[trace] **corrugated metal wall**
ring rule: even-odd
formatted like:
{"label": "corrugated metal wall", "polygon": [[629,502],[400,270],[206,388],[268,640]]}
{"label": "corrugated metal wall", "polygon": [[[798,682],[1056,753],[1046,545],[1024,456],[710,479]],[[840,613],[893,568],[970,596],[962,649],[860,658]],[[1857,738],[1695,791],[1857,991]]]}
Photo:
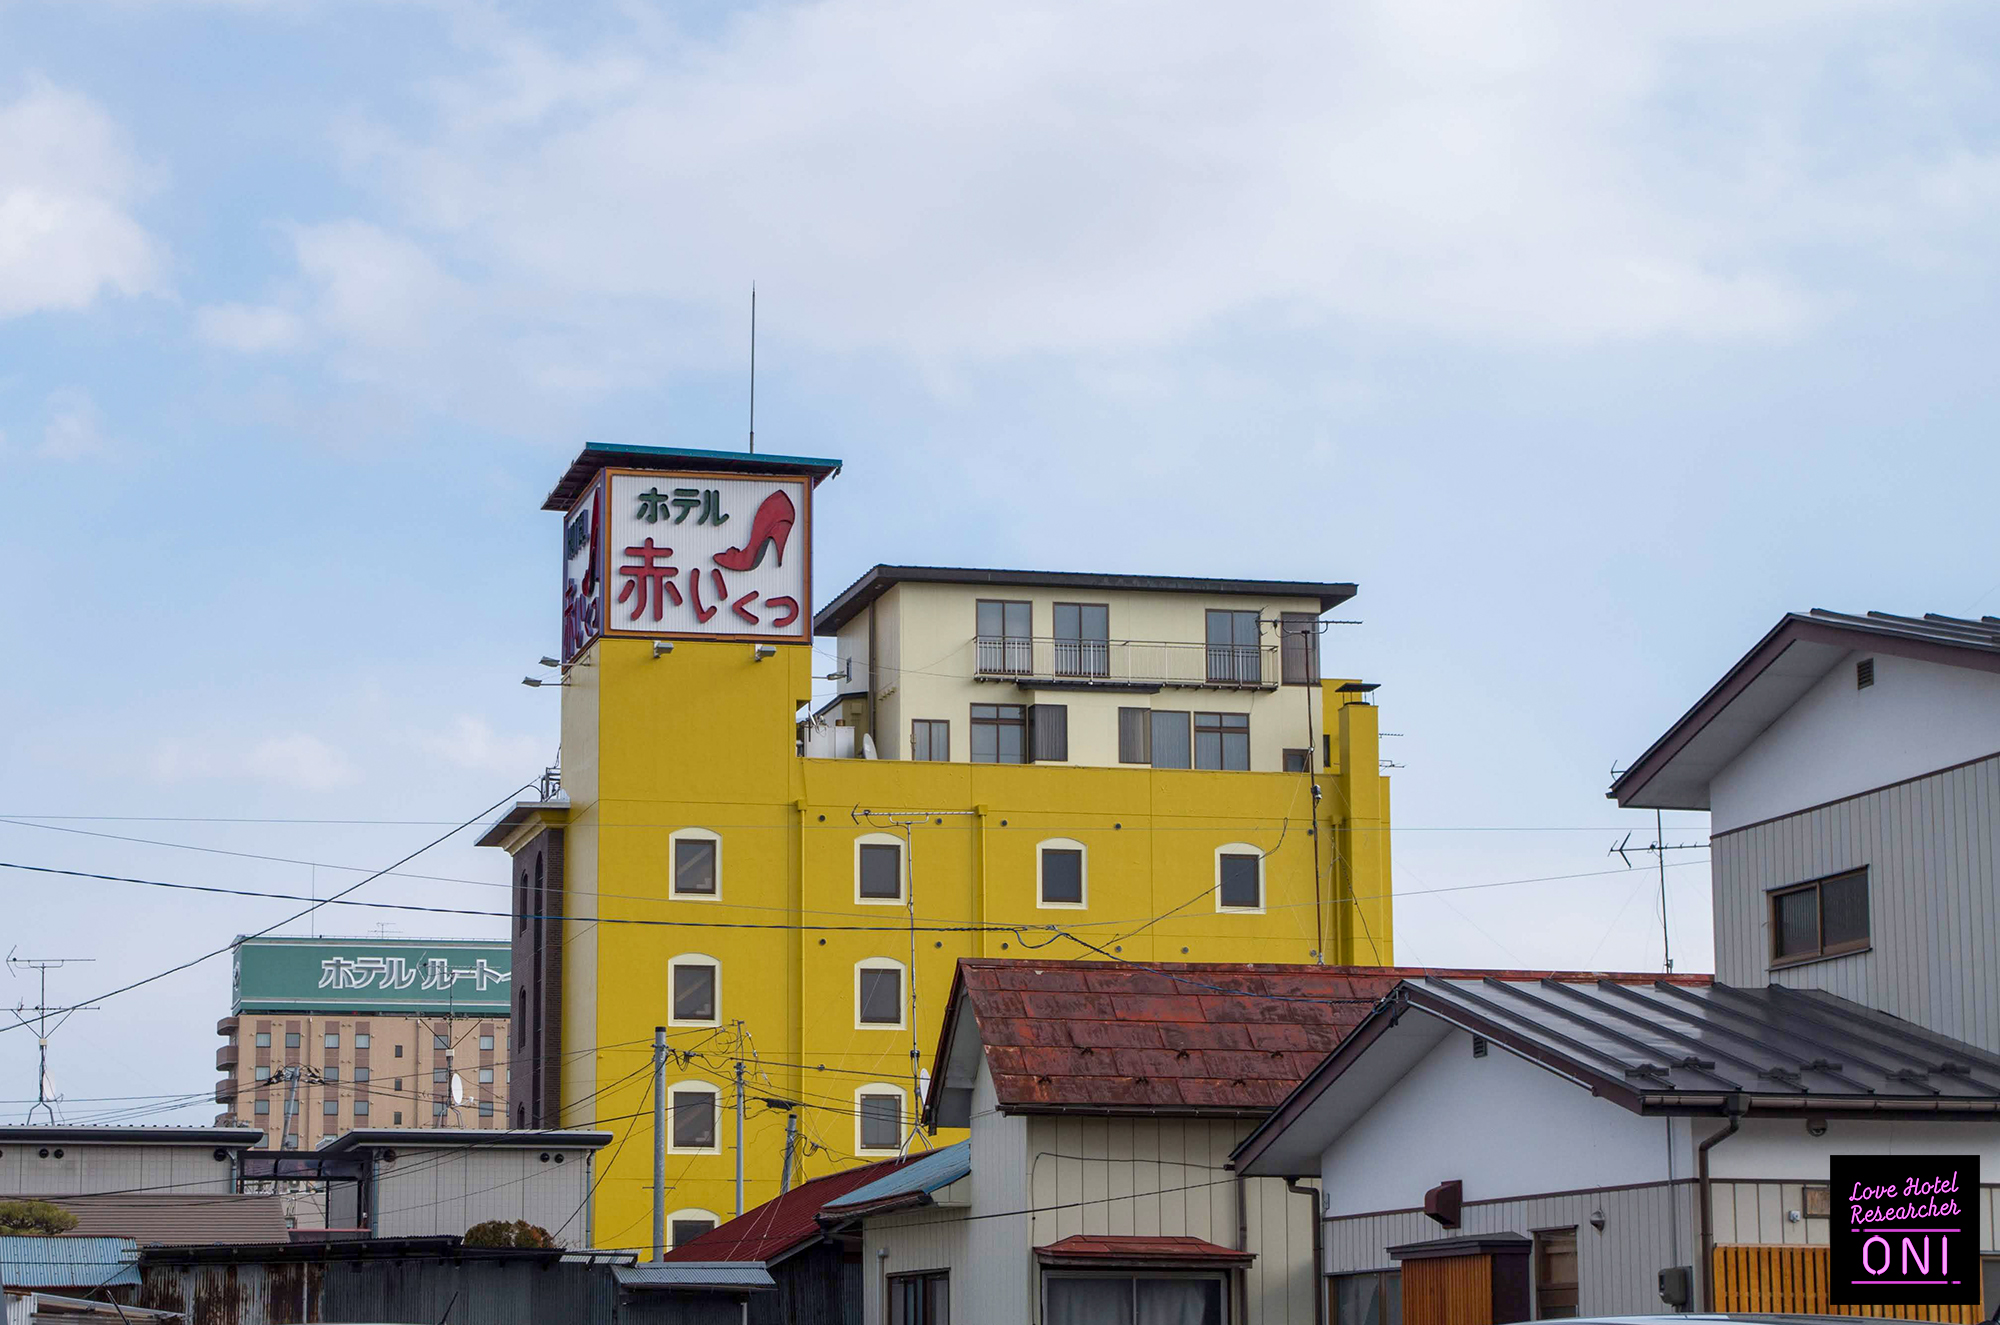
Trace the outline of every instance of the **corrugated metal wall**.
{"label": "corrugated metal wall", "polygon": [[[2000,889],[1996,889],[1996,856],[2000,856],[2000,756],[1761,825],[1714,835],[1712,855],[1717,980],[1732,984],[1822,988],[1993,1051],[2000,1051]],[[1869,869],[1872,951],[1771,971],[1768,890],[1863,866]]]}
{"label": "corrugated metal wall", "polygon": [[[12,1143],[0,1149],[0,1194],[63,1195],[118,1192],[142,1192],[202,1194],[232,1192],[234,1167],[229,1158],[215,1160],[213,1146],[79,1144],[64,1142],[44,1146]],[[38,1153],[45,1148],[51,1152],[46,1159]]]}
{"label": "corrugated metal wall", "polygon": [[567,1224],[559,1240],[572,1248],[585,1244],[584,1221],[580,1214],[590,1182],[585,1152],[506,1147],[464,1146],[446,1151],[399,1147],[396,1161],[376,1165],[374,1233],[379,1237],[457,1235],[488,1219],[525,1220],[555,1234]]}
{"label": "corrugated metal wall", "polygon": [[[441,1325],[543,1325],[547,1322],[610,1325],[617,1319],[617,1290],[608,1267],[474,1259],[456,1262],[429,1257],[399,1261],[221,1265],[146,1264],[139,1305],[186,1313],[188,1325],[304,1325],[321,1322],[437,1322]],[[650,1320],[706,1319],[699,1311],[695,1316],[649,1315],[628,1318]],[[733,1323],[741,1313],[732,1305],[725,1319]]]}
{"label": "corrugated metal wall", "polygon": [[[1677,1182],[1671,1198],[1667,1184],[1607,1191],[1466,1204],[1459,1230],[1445,1230],[1416,1210],[1326,1221],[1327,1269],[1332,1274],[1397,1268],[1386,1247],[1453,1235],[1516,1233],[1530,1236],[1536,1230],[1575,1227],[1578,1231],[1579,1309],[1584,1316],[1638,1314],[1658,1311],[1657,1271],[1675,1264],[1697,1265],[1700,1260],[1695,1183]],[[1603,1210],[1605,1228],[1599,1232],[1590,1225],[1592,1212]]]}

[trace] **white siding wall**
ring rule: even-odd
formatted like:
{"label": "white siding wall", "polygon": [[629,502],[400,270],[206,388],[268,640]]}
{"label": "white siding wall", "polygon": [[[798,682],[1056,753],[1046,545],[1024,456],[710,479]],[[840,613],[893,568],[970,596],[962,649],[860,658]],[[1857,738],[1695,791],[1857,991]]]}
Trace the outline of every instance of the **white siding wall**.
{"label": "white siding wall", "polygon": [[[227,1159],[215,1160],[213,1146],[163,1145],[118,1145],[49,1143],[50,1158],[39,1156],[42,1144],[7,1143],[0,1152],[0,1195],[65,1195],[142,1191],[159,1194],[231,1193],[234,1165]],[[57,1148],[64,1153],[58,1160],[53,1154]]]}
{"label": "white siding wall", "polygon": [[[1657,1271],[1668,1266],[1700,1262],[1695,1185],[1684,1181],[1670,1188],[1664,1183],[1651,1186],[1474,1203],[1463,1207],[1461,1229],[1445,1230],[1423,1215],[1420,1209],[1329,1220],[1326,1226],[1327,1269],[1332,1274],[1397,1268],[1385,1248],[1449,1236],[1508,1233],[1531,1236],[1534,1231],[1574,1227],[1578,1230],[1579,1304],[1583,1316],[1652,1313],[1663,1309],[1657,1290]],[[1590,1225],[1591,1215],[1601,1209],[1606,1223],[1601,1233]]]}
{"label": "white siding wall", "polygon": [[[1711,781],[1712,830],[1721,832],[2000,752],[2000,675],[1859,651],[1848,655]],[[1875,659],[1873,686],[1856,689],[1854,663],[1868,656]]]}
{"label": "white siding wall", "polygon": [[[563,1246],[588,1246],[587,1216],[580,1213],[590,1184],[591,1166],[589,1152],[477,1146],[450,1150],[429,1150],[399,1146],[396,1161],[376,1164],[375,1236],[388,1237],[462,1234],[475,1224],[495,1219],[525,1220],[554,1234]],[[541,1161],[542,1153],[563,1153],[566,1162]]]}
{"label": "white siding wall", "polygon": [[[1820,988],[2000,1053],[2000,894],[1994,865],[2000,854],[2000,755],[1876,792],[1713,838],[1712,863],[1717,980],[1731,984]],[[1771,971],[1768,890],[1866,865],[1869,869],[1872,951]]]}

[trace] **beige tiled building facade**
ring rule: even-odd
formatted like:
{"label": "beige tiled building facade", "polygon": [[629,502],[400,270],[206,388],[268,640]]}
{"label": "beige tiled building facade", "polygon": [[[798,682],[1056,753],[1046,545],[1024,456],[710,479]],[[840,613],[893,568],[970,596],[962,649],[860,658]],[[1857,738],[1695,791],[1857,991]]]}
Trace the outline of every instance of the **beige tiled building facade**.
{"label": "beige tiled building facade", "polygon": [[357,1128],[428,1127],[465,1129],[506,1127],[511,950],[503,941],[253,939],[238,944],[233,1014],[218,1021],[218,1124],[261,1128],[270,1148],[310,1149]]}

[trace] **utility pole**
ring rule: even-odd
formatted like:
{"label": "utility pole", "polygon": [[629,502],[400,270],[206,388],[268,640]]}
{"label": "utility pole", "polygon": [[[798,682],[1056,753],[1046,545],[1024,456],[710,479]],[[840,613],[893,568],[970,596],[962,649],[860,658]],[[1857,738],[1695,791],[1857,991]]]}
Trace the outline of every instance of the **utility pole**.
{"label": "utility pole", "polygon": [[[745,1087],[745,1065],[739,1048],[735,1068],[736,1155],[735,1166],[735,1214],[740,1217],[744,1212],[744,1121],[746,1108]],[[739,1046],[741,1042],[741,1025],[739,1021]]]}
{"label": "utility pole", "polygon": [[792,1180],[798,1134],[799,1119],[795,1107],[787,1115],[787,1121],[781,1183],[781,1195],[788,1193]]}
{"label": "utility pole", "polygon": [[654,1141],[653,1164],[652,1250],[655,1263],[662,1261],[665,1248],[665,1203],[666,1123],[665,1072],[667,1048],[665,1026],[656,1026],[653,1049]]}
{"label": "utility pole", "polygon": [[[69,958],[18,959],[11,951],[5,962],[11,976],[19,966],[36,971],[39,979],[38,1004],[32,1010],[21,1004],[11,1011],[20,1025],[33,1027],[37,1036],[38,1054],[37,1097],[25,1120],[32,1125],[37,1111],[45,1112],[50,1125],[57,1122],[53,1107],[55,1101],[48,1070],[48,1046],[50,1036],[62,1027],[76,1011],[95,1010],[97,1005],[85,1005],[64,1009],[49,1008],[46,995],[47,972],[72,963],[89,963],[95,959]],[[52,1012],[63,1013],[52,1030],[47,1023]],[[31,1011],[35,1014],[32,1021],[23,1014]]]}

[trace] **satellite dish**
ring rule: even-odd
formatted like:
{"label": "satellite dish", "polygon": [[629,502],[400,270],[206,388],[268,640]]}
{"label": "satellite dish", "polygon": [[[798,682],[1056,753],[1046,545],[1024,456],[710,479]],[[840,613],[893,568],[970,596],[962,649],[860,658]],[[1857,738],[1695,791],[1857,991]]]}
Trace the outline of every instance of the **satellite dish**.
{"label": "satellite dish", "polygon": [[464,1090],[462,1078],[454,1072],[451,1077],[451,1097],[454,1106],[462,1105],[464,1100]]}

